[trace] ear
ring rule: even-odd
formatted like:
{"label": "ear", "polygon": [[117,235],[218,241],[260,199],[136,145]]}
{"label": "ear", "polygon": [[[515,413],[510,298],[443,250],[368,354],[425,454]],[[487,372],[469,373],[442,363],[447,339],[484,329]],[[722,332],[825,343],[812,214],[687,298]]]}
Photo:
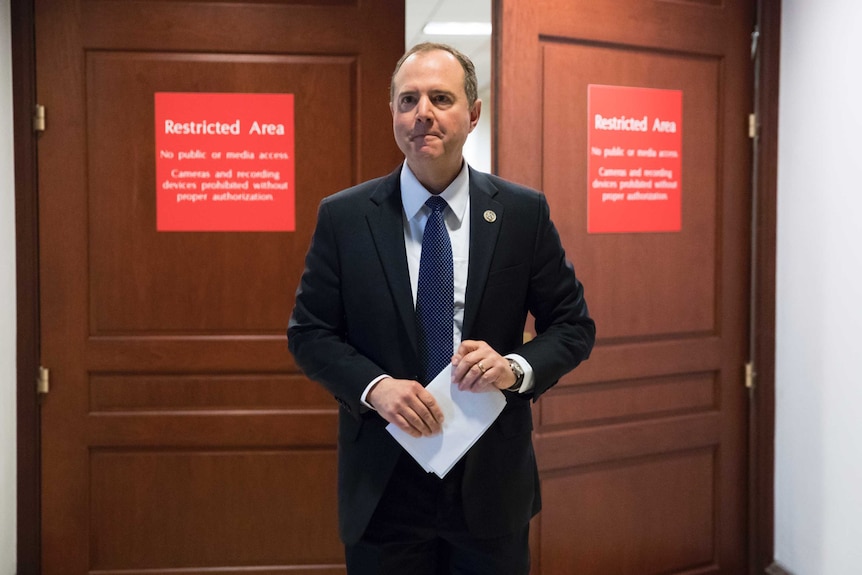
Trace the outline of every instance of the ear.
{"label": "ear", "polygon": [[470,111],[470,133],[475,128],[479,120],[481,112],[481,107],[482,101],[479,99],[477,99],[474,104]]}

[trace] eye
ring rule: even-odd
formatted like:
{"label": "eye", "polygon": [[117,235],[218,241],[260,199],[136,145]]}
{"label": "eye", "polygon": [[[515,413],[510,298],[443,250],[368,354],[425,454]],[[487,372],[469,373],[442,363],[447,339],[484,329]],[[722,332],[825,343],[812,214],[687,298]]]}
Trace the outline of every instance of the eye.
{"label": "eye", "polygon": [[435,105],[442,106],[450,105],[452,102],[452,98],[447,94],[437,94],[431,98]]}
{"label": "eye", "polygon": [[408,108],[416,104],[416,97],[411,94],[407,94],[401,96],[399,100],[399,106],[402,108]]}

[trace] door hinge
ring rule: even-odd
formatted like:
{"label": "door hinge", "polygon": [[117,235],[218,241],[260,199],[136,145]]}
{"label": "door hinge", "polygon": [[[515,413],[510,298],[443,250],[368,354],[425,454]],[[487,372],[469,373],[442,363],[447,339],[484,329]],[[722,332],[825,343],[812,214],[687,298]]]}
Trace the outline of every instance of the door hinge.
{"label": "door hinge", "polygon": [[48,368],[41,366],[39,368],[37,379],[37,393],[40,395],[44,395],[48,394],[50,389],[49,372]]}
{"label": "door hinge", "polygon": [[752,61],[756,58],[759,46],[759,40],[760,36],[759,27],[755,27],[751,35],[751,47],[750,51]]}
{"label": "door hinge", "polygon": [[748,135],[750,139],[754,139],[757,135],[757,121],[756,114],[752,113],[748,117]]}
{"label": "door hinge", "polygon": [[45,107],[42,105],[37,104],[34,108],[33,121],[33,130],[36,132],[44,132],[46,123],[45,118],[46,114]]}
{"label": "door hinge", "polygon": [[755,385],[755,381],[756,375],[752,361],[745,364],[745,385],[747,389],[753,389]]}

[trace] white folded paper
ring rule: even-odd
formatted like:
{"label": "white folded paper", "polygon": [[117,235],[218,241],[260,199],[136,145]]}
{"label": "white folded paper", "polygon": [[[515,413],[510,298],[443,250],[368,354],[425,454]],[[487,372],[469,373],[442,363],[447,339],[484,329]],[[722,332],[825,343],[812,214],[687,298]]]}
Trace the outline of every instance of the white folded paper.
{"label": "white folded paper", "polygon": [[432,472],[443,478],[490,426],[503,410],[506,403],[505,395],[497,389],[479,393],[459,390],[457,386],[451,383],[451,364],[441,371],[438,375],[426,388],[435,398],[443,413],[444,419],[441,432],[434,436],[414,438],[393,424],[388,424],[386,429],[427,472]]}

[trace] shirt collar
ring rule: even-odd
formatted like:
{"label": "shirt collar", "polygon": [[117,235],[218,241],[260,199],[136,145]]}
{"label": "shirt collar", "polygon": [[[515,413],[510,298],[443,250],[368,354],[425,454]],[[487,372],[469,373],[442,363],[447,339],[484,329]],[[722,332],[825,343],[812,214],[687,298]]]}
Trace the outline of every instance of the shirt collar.
{"label": "shirt collar", "polygon": [[[426,200],[433,195],[418,181],[405,160],[400,176],[402,203],[406,217],[411,220],[419,214]],[[461,170],[453,181],[440,195],[448,204],[453,214],[460,224],[463,220],[469,199],[469,171],[467,162],[463,161]]]}

